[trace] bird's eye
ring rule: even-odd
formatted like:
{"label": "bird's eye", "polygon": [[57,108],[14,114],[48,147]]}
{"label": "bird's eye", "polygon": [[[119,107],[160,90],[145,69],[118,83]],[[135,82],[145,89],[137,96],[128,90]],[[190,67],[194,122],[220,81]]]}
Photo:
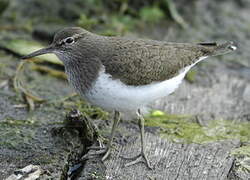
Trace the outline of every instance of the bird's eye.
{"label": "bird's eye", "polygon": [[73,37],[69,37],[64,40],[64,41],[66,44],[70,44],[74,43],[74,38]]}

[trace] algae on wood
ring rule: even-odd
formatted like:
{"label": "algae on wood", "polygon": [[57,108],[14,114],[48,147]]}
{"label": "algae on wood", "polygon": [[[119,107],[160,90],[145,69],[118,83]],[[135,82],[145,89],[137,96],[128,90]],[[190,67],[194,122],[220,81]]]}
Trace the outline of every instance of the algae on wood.
{"label": "algae on wood", "polygon": [[246,142],[250,141],[250,122],[236,122],[228,120],[211,120],[207,126],[202,126],[196,122],[194,116],[186,115],[182,115],[168,114],[158,111],[153,111],[150,115],[145,118],[145,126],[160,127],[161,129],[160,134],[164,137],[176,142],[199,143],[215,142],[216,141],[230,139],[237,139],[243,141],[241,142]]}

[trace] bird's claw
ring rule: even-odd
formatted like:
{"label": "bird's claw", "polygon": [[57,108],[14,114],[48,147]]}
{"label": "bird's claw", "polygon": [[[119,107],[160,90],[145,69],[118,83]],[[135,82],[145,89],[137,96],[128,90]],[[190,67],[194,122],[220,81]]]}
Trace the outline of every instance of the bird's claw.
{"label": "bird's claw", "polygon": [[95,146],[88,147],[88,150],[95,150],[90,152],[84,156],[83,157],[82,159],[87,159],[94,158],[99,155],[103,155],[102,160],[103,161],[104,161],[110,156],[111,148],[112,147],[104,147],[96,146]]}
{"label": "bird's claw", "polygon": [[144,152],[143,152],[139,154],[134,157],[129,157],[119,156],[122,158],[128,160],[133,160],[130,162],[125,164],[124,166],[127,167],[138,163],[142,163],[141,162],[146,164],[146,165],[149,169],[153,169],[153,168],[150,164],[148,159]]}

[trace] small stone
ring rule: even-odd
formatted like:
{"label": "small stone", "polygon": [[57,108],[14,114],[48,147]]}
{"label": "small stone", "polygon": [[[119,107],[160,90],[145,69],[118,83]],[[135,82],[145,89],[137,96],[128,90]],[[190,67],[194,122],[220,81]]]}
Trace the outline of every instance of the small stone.
{"label": "small stone", "polygon": [[16,170],[13,174],[9,176],[6,180],[17,180],[21,179],[26,180],[35,180],[39,178],[42,173],[42,171],[40,167],[38,166],[33,165],[29,165],[27,166],[22,169]]}

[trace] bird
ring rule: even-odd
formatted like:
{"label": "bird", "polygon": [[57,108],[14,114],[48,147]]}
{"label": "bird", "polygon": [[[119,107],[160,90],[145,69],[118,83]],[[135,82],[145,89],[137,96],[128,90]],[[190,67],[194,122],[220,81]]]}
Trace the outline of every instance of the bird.
{"label": "bird", "polygon": [[131,158],[133,160],[124,166],[130,166],[141,162],[151,169],[152,167],[145,153],[144,126],[144,118],[141,110],[149,104],[157,100],[167,96],[175,91],[181,83],[187,72],[195,65],[199,62],[211,56],[215,56],[225,54],[233,51],[237,49],[235,43],[231,41],[219,44],[214,42],[194,43],[178,43],[145,39],[133,39],[124,37],[112,36],[105,36],[96,34],[79,27],[68,27],[60,30],[54,35],[53,42],[47,47],[41,49],[22,57],[22,59],[29,59],[44,54],[53,53],[63,62],[69,83],[77,93],[93,105],[100,107],[107,111],[114,112],[114,116],[111,133],[107,146],[100,154],[103,154],[102,160],[104,161],[111,155],[112,144],[116,129],[121,118],[121,113],[131,112],[136,113],[140,130],[141,148],[140,154]]}

